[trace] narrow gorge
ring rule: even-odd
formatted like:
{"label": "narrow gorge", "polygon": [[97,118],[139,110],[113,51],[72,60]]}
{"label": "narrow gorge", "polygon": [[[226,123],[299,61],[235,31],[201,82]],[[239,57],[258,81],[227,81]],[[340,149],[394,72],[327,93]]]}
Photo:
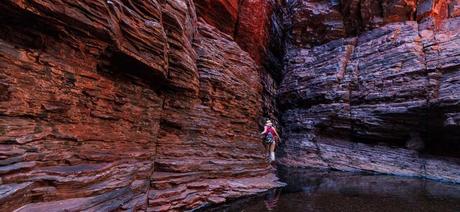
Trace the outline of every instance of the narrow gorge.
{"label": "narrow gorge", "polygon": [[260,135],[265,119],[272,119],[281,132],[282,141],[277,150],[277,166],[326,168],[345,171],[359,171],[419,177],[460,184],[460,0],[122,0],[5,0],[0,3],[0,211],[180,211],[197,209],[262,192],[285,185],[276,175],[276,165],[267,163]]}

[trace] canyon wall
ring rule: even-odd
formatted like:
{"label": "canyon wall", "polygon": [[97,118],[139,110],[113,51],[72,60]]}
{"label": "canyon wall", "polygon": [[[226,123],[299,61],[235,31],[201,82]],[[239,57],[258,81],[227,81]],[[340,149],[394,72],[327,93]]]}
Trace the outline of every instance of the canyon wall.
{"label": "canyon wall", "polygon": [[285,139],[282,163],[290,166],[309,167],[326,167],[340,170],[377,172],[430,178],[460,183],[460,144],[460,80],[460,18],[458,14],[458,1],[363,1],[288,1],[286,26],[288,35],[283,76],[278,95]]}
{"label": "canyon wall", "polygon": [[[266,1],[252,2],[262,8],[256,16],[252,16],[252,5],[244,5],[238,1],[194,1],[189,0],[145,1],[65,1],[38,1],[9,0],[0,2],[0,211],[39,211],[59,210],[74,211],[146,210],[151,211],[185,210],[267,190],[282,185],[265,159],[259,136],[260,122],[266,117],[275,117],[276,110],[272,98],[276,84],[262,79],[273,79],[272,74],[262,64],[271,62],[261,55],[272,54],[267,40],[271,31],[272,8],[277,2]],[[258,39],[249,39],[254,23],[259,27]],[[280,57],[272,56],[273,61]]]}
{"label": "canyon wall", "polygon": [[267,117],[282,125],[283,142],[279,149],[282,165],[302,167],[324,167],[342,170],[389,173],[460,182],[460,69],[460,1],[424,0],[341,0],[288,0],[178,0],[126,1],[8,0],[0,3],[0,210],[36,211],[63,210],[113,210],[178,211],[196,208],[259,192],[282,185],[265,159],[258,131]]}
{"label": "canyon wall", "polygon": [[274,0],[195,0],[197,10],[197,14],[213,26],[232,37],[244,51],[248,52],[258,66],[257,68],[260,74],[262,86],[262,98],[263,102],[262,109],[263,115],[259,117],[259,124],[264,124],[268,117],[278,124],[279,111],[276,106],[276,94],[281,76],[282,65],[283,63],[282,59],[285,51],[284,44],[284,32],[282,26],[282,21],[284,14],[284,1]]}

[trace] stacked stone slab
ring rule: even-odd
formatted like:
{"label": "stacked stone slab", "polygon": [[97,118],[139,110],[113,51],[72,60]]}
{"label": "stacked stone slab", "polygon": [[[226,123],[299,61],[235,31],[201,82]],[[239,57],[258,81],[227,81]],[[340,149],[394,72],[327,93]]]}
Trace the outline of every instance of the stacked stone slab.
{"label": "stacked stone slab", "polygon": [[[326,167],[343,170],[361,170],[413,176],[418,176],[455,182],[460,182],[459,162],[455,158],[459,156],[458,112],[460,111],[458,81],[460,52],[458,46],[458,24],[460,20],[446,9],[444,15],[442,8],[448,7],[441,1],[430,5],[429,12],[417,13],[419,22],[413,21],[389,23],[353,37],[335,39],[319,45],[307,40],[297,40],[296,33],[291,33],[293,39],[286,52],[284,76],[278,93],[286,142],[282,152],[284,156],[282,163],[293,166],[312,167]],[[431,155],[447,156],[449,158],[437,159]],[[326,31],[335,35],[335,31]],[[417,5],[418,8],[429,6]]]}
{"label": "stacked stone slab", "polygon": [[[189,0],[147,1],[35,1],[9,0],[0,2],[0,211],[39,211],[59,210],[74,211],[88,210],[95,211],[130,210],[158,211],[185,210],[267,190],[281,185],[273,170],[265,161],[258,133],[263,108],[261,73],[260,65],[236,43],[232,33],[226,31],[228,25],[236,26],[230,21],[223,24],[214,16],[206,18],[195,10],[203,11],[202,3]],[[223,15],[235,13],[235,9],[230,3]],[[216,22],[220,28],[212,27]]]}

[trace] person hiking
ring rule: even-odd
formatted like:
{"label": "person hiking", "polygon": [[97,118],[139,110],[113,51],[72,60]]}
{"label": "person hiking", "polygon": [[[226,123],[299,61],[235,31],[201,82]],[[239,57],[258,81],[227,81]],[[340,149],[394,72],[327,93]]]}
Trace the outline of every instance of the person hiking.
{"label": "person hiking", "polygon": [[276,139],[280,139],[279,136],[279,135],[276,130],[273,126],[272,122],[269,120],[267,120],[265,125],[264,127],[264,131],[260,134],[264,135],[263,143],[265,148],[268,153],[269,158],[270,162],[275,161],[275,153],[274,153],[276,145]]}

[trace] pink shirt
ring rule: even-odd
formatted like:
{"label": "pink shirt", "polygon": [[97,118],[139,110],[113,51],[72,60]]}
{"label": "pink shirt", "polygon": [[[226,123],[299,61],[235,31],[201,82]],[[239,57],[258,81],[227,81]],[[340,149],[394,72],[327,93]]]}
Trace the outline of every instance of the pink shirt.
{"label": "pink shirt", "polygon": [[273,136],[276,136],[275,129],[271,126],[267,126],[267,129],[265,134],[271,133]]}

